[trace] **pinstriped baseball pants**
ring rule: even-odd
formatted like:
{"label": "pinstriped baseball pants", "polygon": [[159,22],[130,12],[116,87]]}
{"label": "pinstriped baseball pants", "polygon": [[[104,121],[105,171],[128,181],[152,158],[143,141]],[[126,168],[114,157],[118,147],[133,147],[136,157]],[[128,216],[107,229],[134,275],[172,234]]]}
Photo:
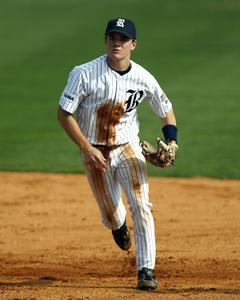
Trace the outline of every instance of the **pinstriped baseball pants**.
{"label": "pinstriped baseball pants", "polygon": [[83,161],[90,186],[99,206],[102,222],[105,226],[112,230],[116,230],[122,226],[126,217],[126,210],[122,200],[121,189],[122,188],[127,198],[130,211],[133,223],[136,249],[136,266],[139,271],[144,267],[154,269],[156,256],[155,236],[154,227],[154,222],[151,211],[152,204],[149,201],[149,193],[147,172],[145,159],[141,152],[141,148],[138,144],[134,145],[127,144],[118,147],[109,152],[107,170],[104,172],[98,169],[89,167],[84,161],[84,155],[82,154]]}

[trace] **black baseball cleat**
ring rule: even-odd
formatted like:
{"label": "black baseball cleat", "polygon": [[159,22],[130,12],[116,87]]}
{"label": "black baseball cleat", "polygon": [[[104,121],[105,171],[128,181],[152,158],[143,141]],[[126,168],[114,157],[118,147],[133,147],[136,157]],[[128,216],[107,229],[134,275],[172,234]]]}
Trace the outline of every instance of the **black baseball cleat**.
{"label": "black baseball cleat", "polygon": [[127,250],[129,249],[131,245],[131,241],[130,232],[127,225],[126,224],[126,220],[123,225],[118,229],[116,230],[112,230],[112,234],[115,241],[118,246],[123,250]]}
{"label": "black baseball cleat", "polygon": [[155,290],[157,287],[157,282],[153,273],[153,270],[146,268],[142,268],[142,270],[138,271],[138,289],[143,290]]}

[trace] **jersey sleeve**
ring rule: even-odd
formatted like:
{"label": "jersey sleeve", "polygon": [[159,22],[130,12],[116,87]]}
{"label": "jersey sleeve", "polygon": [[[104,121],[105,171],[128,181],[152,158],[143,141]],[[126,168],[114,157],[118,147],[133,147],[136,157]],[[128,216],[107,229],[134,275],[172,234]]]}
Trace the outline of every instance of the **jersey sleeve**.
{"label": "jersey sleeve", "polygon": [[172,104],[171,102],[166,95],[159,85],[155,78],[153,80],[153,85],[150,93],[148,98],[147,96],[147,100],[149,103],[154,112],[162,118],[165,118],[166,116],[166,112],[170,111],[172,108]]}
{"label": "jersey sleeve", "polygon": [[63,110],[64,110],[70,113],[74,113],[76,110],[80,102],[86,95],[86,84],[85,84],[83,79],[83,75],[79,69],[75,68],[70,72],[66,87],[64,89],[60,98],[59,104]]}

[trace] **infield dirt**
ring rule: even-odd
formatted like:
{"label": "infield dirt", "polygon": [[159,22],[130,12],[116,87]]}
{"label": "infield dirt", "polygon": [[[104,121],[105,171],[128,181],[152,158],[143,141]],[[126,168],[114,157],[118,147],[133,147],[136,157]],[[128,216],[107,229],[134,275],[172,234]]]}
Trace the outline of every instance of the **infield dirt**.
{"label": "infield dirt", "polygon": [[[203,178],[180,179],[174,178],[150,178],[150,193],[156,230],[157,254],[156,272],[159,288],[153,292],[140,291],[136,289],[135,249],[134,242],[129,252],[122,251],[115,245],[110,232],[101,223],[97,205],[92,195],[85,176],[73,174],[9,173],[0,173],[0,299],[24,300],[55,299],[79,300],[88,299],[175,299],[240,299],[240,180],[222,180]],[[133,231],[129,209],[127,219],[132,235]]]}

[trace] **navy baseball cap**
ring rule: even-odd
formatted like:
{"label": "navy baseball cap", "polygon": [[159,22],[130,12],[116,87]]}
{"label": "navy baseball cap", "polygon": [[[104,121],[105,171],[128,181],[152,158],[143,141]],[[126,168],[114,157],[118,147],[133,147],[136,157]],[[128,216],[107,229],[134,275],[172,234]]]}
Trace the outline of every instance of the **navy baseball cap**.
{"label": "navy baseball cap", "polygon": [[136,39],[136,28],[134,22],[128,19],[122,18],[115,18],[117,19],[113,19],[108,22],[105,34],[106,35],[112,32],[116,32],[121,33],[131,39]]}

